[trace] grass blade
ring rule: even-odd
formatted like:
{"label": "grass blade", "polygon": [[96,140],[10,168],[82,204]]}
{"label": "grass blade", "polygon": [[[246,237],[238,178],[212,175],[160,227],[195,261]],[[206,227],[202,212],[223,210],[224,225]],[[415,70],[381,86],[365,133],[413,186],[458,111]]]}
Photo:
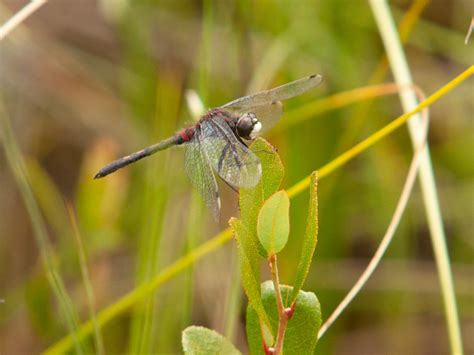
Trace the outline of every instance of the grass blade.
{"label": "grass blade", "polygon": [[[454,287],[441,212],[438,199],[436,185],[428,146],[426,145],[422,154],[419,175],[425,208],[438,270],[448,326],[452,354],[463,354],[460,326]],[[412,80],[410,70],[387,2],[382,0],[371,0],[370,3],[388,55],[390,65],[396,81],[400,85],[412,85]],[[409,131],[413,146],[419,145],[423,135],[422,124],[420,116],[415,116],[408,123]],[[404,91],[400,95],[403,108],[407,112],[414,109],[417,105],[417,99],[414,92]]]}
{"label": "grass blade", "polygon": [[0,132],[8,163],[11,169],[23,199],[29,215],[43,263],[46,270],[48,279],[55,293],[58,300],[64,317],[69,330],[73,334],[72,343],[77,353],[83,353],[82,347],[75,333],[78,329],[77,314],[68,295],[63,281],[59,273],[53,249],[48,238],[48,233],[35,198],[27,175],[24,161],[18,146],[15,140],[6,112],[3,107],[3,103],[0,99]]}
{"label": "grass blade", "polygon": [[364,271],[348,293],[328,318],[320,329],[318,335],[319,340],[354,299],[364,286],[375,271],[391,243],[393,239],[409,200],[413,188],[420,164],[424,147],[426,143],[428,127],[428,112],[425,111],[423,126],[423,136],[422,142],[415,152],[403,187],[402,192],[393,215],[386,232],[368,265]]}
{"label": "grass blade", "polygon": [[87,261],[85,251],[76,217],[73,209],[71,205],[67,205],[67,210],[69,214],[70,221],[73,228],[78,250],[81,273],[86,293],[91,321],[92,321],[94,329],[94,338],[96,353],[100,355],[105,354],[104,347],[101,332],[96,320],[95,309],[95,299],[87,265]]}

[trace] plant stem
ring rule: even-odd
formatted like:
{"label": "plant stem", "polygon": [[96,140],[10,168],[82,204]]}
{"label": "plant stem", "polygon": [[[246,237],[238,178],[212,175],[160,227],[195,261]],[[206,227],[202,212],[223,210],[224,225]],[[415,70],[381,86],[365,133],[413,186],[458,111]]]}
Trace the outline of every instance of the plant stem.
{"label": "plant stem", "polygon": [[[423,150],[426,144],[428,124],[428,112],[424,110],[423,135],[422,142],[416,150],[414,154],[400,198],[392,218],[386,232],[379,245],[373,257],[367,267],[348,293],[321,327],[318,334],[318,340],[322,337],[329,328],[337,319],[347,307],[354,299],[364,286],[377,268],[391,243],[393,239],[407,205],[414,185],[421,159]],[[420,96],[423,100],[423,95],[420,91]]]}
{"label": "plant stem", "polygon": [[[453,280],[443,223],[428,145],[426,145],[422,155],[419,173],[421,188],[434,252],[445,309],[451,352],[456,355],[463,354],[463,348]],[[369,0],[381,35],[395,80],[399,85],[412,84],[411,74],[409,68],[387,1]],[[412,143],[416,147],[420,142],[423,134],[420,117],[415,116],[407,122]],[[406,112],[413,110],[418,104],[415,94],[407,92],[400,92],[401,104]]]}
{"label": "plant stem", "polygon": [[4,38],[27,18],[33,13],[46,3],[47,0],[32,0],[5,23],[4,25],[0,26],[0,41]]}
{"label": "plant stem", "polygon": [[274,354],[278,355],[282,353],[283,347],[283,343],[285,335],[286,328],[289,318],[288,314],[286,313],[281,294],[280,288],[276,254],[269,255],[269,264],[271,271],[272,279],[274,286],[279,317],[278,331],[274,349]]}
{"label": "plant stem", "polygon": [[34,237],[35,237],[48,280],[53,291],[58,300],[61,312],[71,333],[70,342],[70,347],[74,346],[76,353],[83,354],[84,352],[82,345],[76,333],[78,329],[78,317],[61,275],[54,249],[50,241],[47,226],[46,226],[39,206],[34,194],[26,168],[24,158],[16,141],[6,110],[3,105],[2,97],[0,95],[0,141],[3,145],[6,159],[24,203],[30,219]]}
{"label": "plant stem", "polygon": [[471,33],[473,32],[474,26],[474,17],[473,15],[470,26],[465,38],[465,43],[467,46]]}

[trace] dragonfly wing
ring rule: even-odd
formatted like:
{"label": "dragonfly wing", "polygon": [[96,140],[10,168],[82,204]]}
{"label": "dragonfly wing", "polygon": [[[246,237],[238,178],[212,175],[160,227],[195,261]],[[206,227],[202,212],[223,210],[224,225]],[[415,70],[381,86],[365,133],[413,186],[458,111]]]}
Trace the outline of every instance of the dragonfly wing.
{"label": "dragonfly wing", "polygon": [[261,135],[267,132],[279,121],[282,116],[283,112],[283,106],[281,101],[274,101],[265,105],[246,107],[248,108],[237,110],[232,110],[232,107],[230,110],[238,114],[239,116],[248,113],[254,113],[262,125],[262,127],[258,134]]}
{"label": "dragonfly wing", "polygon": [[250,95],[239,98],[224,105],[220,108],[230,108],[234,107],[238,109],[243,109],[246,107],[265,105],[275,101],[281,101],[300,95],[309,90],[317,86],[322,82],[322,75],[312,75],[307,77],[294,81],[272,89],[255,93]]}
{"label": "dragonfly wing", "polygon": [[233,187],[238,188],[252,188],[260,181],[261,175],[261,164],[260,159],[241,142],[237,138],[232,130],[225,120],[221,117],[215,117],[211,120],[206,121],[201,124],[201,135],[200,143],[205,154],[208,158],[210,164],[215,172],[226,182]]}
{"label": "dragonfly wing", "polygon": [[200,147],[199,140],[199,135],[196,131],[196,139],[194,139],[190,142],[186,144],[185,161],[185,170],[192,184],[199,192],[203,198],[207,206],[210,210],[215,220],[218,221],[220,212],[220,200],[217,183],[207,157]]}

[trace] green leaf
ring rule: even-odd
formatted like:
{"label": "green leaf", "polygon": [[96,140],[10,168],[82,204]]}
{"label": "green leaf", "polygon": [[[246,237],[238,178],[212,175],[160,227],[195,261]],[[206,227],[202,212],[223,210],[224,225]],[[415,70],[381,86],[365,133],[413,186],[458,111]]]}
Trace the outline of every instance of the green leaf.
{"label": "green leaf", "polygon": [[241,219],[249,232],[249,236],[255,239],[255,244],[259,249],[259,253],[264,257],[268,256],[258,240],[257,235],[257,220],[259,211],[265,200],[277,191],[282,181],[284,173],[284,168],[279,156],[271,145],[262,138],[258,138],[251,146],[251,150],[257,154],[261,162],[262,170],[262,177],[259,183],[253,189],[241,189],[239,202],[241,213]]}
{"label": "green leaf", "polygon": [[257,225],[257,232],[259,240],[269,255],[277,253],[283,249],[287,242],[290,228],[289,223],[289,198],[287,194],[283,189],[270,197],[263,205],[259,213]]}
{"label": "green leaf", "polygon": [[262,177],[259,183],[253,189],[240,189],[240,202],[241,218],[240,220],[233,218],[229,221],[232,231],[237,241],[242,284],[249,301],[258,312],[262,321],[270,327],[270,322],[261,303],[260,284],[260,265],[261,259],[259,254],[266,257],[266,252],[261,245],[257,236],[257,222],[258,214],[264,200],[276,191],[280,185],[283,178],[284,171],[282,163],[274,148],[267,142],[259,137],[251,146],[251,150],[255,152],[260,159],[262,167]]}
{"label": "green leaf", "polygon": [[301,255],[297,269],[294,284],[293,282],[294,287],[290,303],[295,299],[305,280],[309,271],[315,249],[317,244],[318,236],[318,200],[317,196],[318,176],[317,170],[311,174],[310,185],[310,196],[305,234],[303,242]]}
{"label": "green leaf", "polygon": [[251,146],[251,150],[257,154],[260,159],[262,166],[262,180],[261,180],[263,192],[263,200],[267,199],[279,189],[284,176],[284,168],[281,160],[274,147],[262,138],[258,138]]}
{"label": "green leaf", "polygon": [[[314,293],[299,290],[296,300],[296,307],[292,317],[288,322],[284,342],[283,353],[287,355],[299,354],[297,355],[313,354],[317,341],[317,336],[321,323],[321,313],[319,301]],[[247,308],[247,316],[246,328],[250,354],[264,354],[261,335],[261,331],[257,314],[250,303]],[[274,329],[278,329],[278,312],[273,284],[271,281],[267,281],[262,284],[262,300],[267,313],[269,316]],[[284,301],[288,299],[292,291],[292,287],[281,285],[281,293]],[[274,344],[266,344],[270,346]]]}
{"label": "green leaf", "polygon": [[239,260],[241,274],[242,284],[250,304],[251,304],[258,314],[261,320],[270,327],[270,322],[263,306],[260,290],[260,272],[259,263],[254,263],[255,260],[259,261],[259,257],[256,245],[250,245],[253,243],[253,239],[249,237],[249,233],[243,225],[241,220],[235,218],[231,218],[229,223],[237,243],[238,248]]}
{"label": "green leaf", "polygon": [[241,352],[235,348],[230,341],[218,333],[208,328],[197,326],[190,326],[183,331],[182,336],[182,344],[184,353],[188,355],[234,355],[241,354]]}

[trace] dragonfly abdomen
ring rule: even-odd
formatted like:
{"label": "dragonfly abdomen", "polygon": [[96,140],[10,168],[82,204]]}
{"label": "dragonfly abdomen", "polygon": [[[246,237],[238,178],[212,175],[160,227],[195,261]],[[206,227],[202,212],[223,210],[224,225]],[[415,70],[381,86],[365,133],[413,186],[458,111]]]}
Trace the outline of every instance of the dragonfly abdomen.
{"label": "dragonfly abdomen", "polygon": [[180,134],[176,134],[169,138],[136,152],[129,155],[116,160],[103,168],[94,176],[94,179],[102,178],[122,168],[139,160],[149,156],[159,151],[164,150],[174,145],[178,145],[184,143]]}

